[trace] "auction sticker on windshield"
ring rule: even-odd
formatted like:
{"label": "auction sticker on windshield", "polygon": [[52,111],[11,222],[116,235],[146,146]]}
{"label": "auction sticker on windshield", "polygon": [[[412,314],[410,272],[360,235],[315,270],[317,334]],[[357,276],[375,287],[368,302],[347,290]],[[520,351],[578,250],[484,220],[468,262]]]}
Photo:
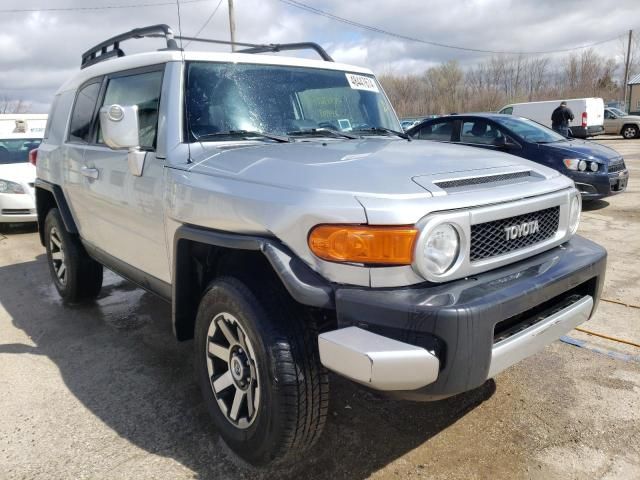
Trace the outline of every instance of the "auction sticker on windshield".
{"label": "auction sticker on windshield", "polygon": [[345,73],[346,77],[351,88],[354,89],[370,91],[375,92],[379,92],[376,82],[372,78],[365,76],[348,73]]}

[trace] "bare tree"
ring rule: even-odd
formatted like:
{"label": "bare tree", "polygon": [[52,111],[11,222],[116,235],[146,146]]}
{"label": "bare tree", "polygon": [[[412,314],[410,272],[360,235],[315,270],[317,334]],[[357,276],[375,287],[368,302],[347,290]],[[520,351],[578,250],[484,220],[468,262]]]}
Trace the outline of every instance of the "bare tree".
{"label": "bare tree", "polygon": [[30,110],[30,105],[22,99],[11,100],[4,96],[0,100],[0,114],[21,113],[26,113]]}

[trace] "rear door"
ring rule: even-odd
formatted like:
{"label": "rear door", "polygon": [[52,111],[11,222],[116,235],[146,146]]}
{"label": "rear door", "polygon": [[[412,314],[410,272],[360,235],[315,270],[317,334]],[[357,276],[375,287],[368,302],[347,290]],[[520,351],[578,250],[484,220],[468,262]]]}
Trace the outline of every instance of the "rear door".
{"label": "rear door", "polygon": [[[61,152],[62,168],[57,176],[55,171],[49,172],[51,177],[60,181],[64,186],[65,193],[69,206],[72,211],[81,236],[90,235],[90,227],[92,212],[86,207],[84,187],[87,181],[87,172],[84,162],[85,149],[90,140],[97,103],[103,78],[97,77],[86,82],[78,88],[70,115],[69,125]],[[55,165],[51,161],[49,165],[52,169]]]}
{"label": "rear door", "polygon": [[156,158],[156,150],[160,97],[164,69],[164,65],[122,72],[106,76],[97,107],[115,104],[138,106],[141,150],[146,151],[144,170],[141,176],[135,176],[129,170],[126,150],[112,150],[104,144],[97,117],[91,141],[86,147],[84,158],[85,167],[94,176],[87,178],[84,187],[84,202],[91,215],[86,222],[88,228],[83,235],[87,241],[105,253],[123,263],[120,267],[125,269],[130,267],[166,282],[170,281],[164,230],[163,188],[164,174],[164,160]]}

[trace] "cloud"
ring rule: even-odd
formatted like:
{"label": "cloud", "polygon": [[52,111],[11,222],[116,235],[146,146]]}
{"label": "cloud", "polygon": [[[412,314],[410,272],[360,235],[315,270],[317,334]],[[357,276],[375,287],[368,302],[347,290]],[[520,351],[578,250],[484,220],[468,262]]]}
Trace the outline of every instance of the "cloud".
{"label": "cloud", "polygon": [[[355,21],[405,35],[449,44],[496,50],[548,50],[573,47],[609,39],[634,26],[629,23],[637,16],[637,0],[617,0],[615,8],[604,8],[599,0],[565,0],[559,9],[557,0],[435,0],[427,2],[377,0],[357,1],[327,0],[321,3],[304,0],[307,4]],[[46,110],[55,90],[79,68],[81,52],[105,39],[132,28],[164,22],[178,29],[176,7],[169,5],[145,8],[0,14],[0,98],[22,99],[32,103],[32,110]],[[236,9],[237,37],[238,41],[259,42],[315,41],[322,44],[338,61],[367,66],[378,72],[419,73],[440,62],[455,59],[464,64],[471,64],[487,55],[441,48],[403,40],[359,29],[290,6],[277,0],[235,0]],[[0,9],[51,7],[93,7],[111,4],[150,3],[134,0],[2,0]],[[182,29],[185,35],[195,34],[220,0],[182,4]],[[225,39],[229,36],[226,0],[201,36]],[[622,41],[613,41],[597,47],[597,51],[620,60],[622,53]],[[158,41],[146,40],[122,44],[127,53],[157,48]],[[207,47],[193,43],[188,49],[227,49],[223,47]]]}

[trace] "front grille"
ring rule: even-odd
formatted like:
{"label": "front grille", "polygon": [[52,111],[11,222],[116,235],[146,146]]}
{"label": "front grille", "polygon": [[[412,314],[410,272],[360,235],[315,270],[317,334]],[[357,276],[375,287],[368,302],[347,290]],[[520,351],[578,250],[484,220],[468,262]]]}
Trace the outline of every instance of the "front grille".
{"label": "front grille", "polygon": [[518,172],[504,174],[475,177],[466,178],[442,181],[434,182],[434,184],[443,189],[446,189],[460,187],[474,185],[489,183],[494,183],[523,178],[530,177],[530,171],[522,171]]}
{"label": "front grille", "polygon": [[[553,237],[558,231],[560,207],[553,207],[547,209],[513,217],[472,225],[471,232],[470,258],[472,262],[505,254],[533,245]],[[529,225],[521,228],[513,238],[509,236],[505,228]],[[537,222],[537,229],[534,229],[532,222]]]}
{"label": "front grille", "polygon": [[1,211],[3,215],[28,215],[32,212],[31,211],[30,209],[2,209],[2,211]]}
{"label": "front grille", "polygon": [[615,160],[609,163],[608,171],[609,173],[613,173],[621,171],[625,169],[626,167],[623,159],[618,159],[620,160]]}

